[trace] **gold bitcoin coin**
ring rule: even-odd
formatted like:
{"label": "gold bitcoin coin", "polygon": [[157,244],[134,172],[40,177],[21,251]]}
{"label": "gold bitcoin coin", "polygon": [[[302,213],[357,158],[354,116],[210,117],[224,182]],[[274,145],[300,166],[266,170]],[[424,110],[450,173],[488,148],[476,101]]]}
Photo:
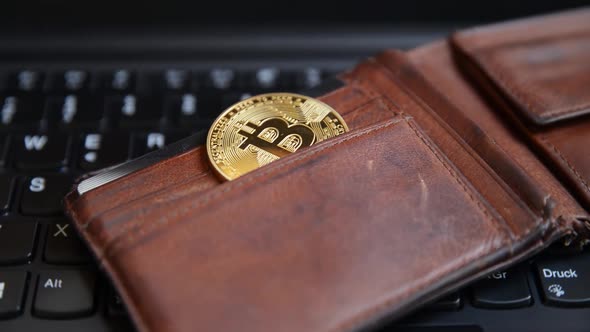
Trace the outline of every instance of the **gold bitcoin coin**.
{"label": "gold bitcoin coin", "polygon": [[216,172],[225,179],[232,180],[244,174],[303,148],[332,137],[340,135],[348,131],[348,127],[340,115],[328,105],[318,100],[302,95],[290,93],[269,93],[250,97],[231,106],[222,113],[214,122],[208,134],[206,144],[209,159]]}

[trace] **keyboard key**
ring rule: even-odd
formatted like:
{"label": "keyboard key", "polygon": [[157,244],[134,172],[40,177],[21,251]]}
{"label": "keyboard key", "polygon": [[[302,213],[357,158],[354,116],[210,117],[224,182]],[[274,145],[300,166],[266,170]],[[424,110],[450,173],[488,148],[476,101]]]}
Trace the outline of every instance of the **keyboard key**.
{"label": "keyboard key", "polygon": [[8,89],[12,91],[30,92],[39,91],[42,89],[44,78],[44,73],[34,70],[26,69],[13,74],[10,76],[8,84]]}
{"label": "keyboard key", "polygon": [[37,227],[37,223],[33,222],[17,220],[0,221],[0,264],[18,264],[28,262],[32,257],[36,234]]}
{"label": "keyboard key", "polygon": [[129,145],[130,139],[128,134],[122,133],[111,133],[107,134],[93,133],[89,133],[82,136],[82,144],[79,162],[80,168],[87,171],[96,170],[117,164],[123,162],[128,159],[129,153]]}
{"label": "keyboard key", "polygon": [[82,264],[90,261],[90,256],[86,247],[82,242],[72,225],[66,222],[51,224],[48,229],[44,256],[44,260],[49,263],[58,264]]}
{"label": "keyboard key", "polygon": [[169,69],[164,72],[162,76],[163,87],[165,90],[180,91],[188,90],[192,88],[191,76],[189,72],[185,70],[179,69]]}
{"label": "keyboard key", "polygon": [[177,141],[183,138],[188,136],[188,134],[171,133],[151,132],[152,133],[138,134],[134,135],[132,153],[133,158],[138,157],[147,153],[155,151],[162,148],[167,145]]}
{"label": "keyboard key", "polygon": [[4,135],[0,135],[0,167],[5,167],[9,149],[9,137]]}
{"label": "keyboard key", "polygon": [[519,269],[506,271],[497,272],[490,275],[485,279],[475,284],[473,288],[473,305],[477,307],[497,309],[525,307],[531,304],[532,299],[525,273]]}
{"label": "keyboard key", "polygon": [[124,69],[119,69],[107,74],[104,80],[104,87],[110,91],[121,92],[130,92],[134,90],[136,78],[134,73],[128,70]]}
{"label": "keyboard key", "polygon": [[23,192],[20,204],[21,212],[26,215],[45,216],[58,215],[62,213],[62,200],[65,195],[71,188],[72,181],[68,176],[62,175],[45,175],[28,178],[24,183]]}
{"label": "keyboard key", "polygon": [[106,111],[111,125],[123,127],[137,127],[156,126],[159,124],[162,114],[161,110],[157,107],[158,103],[146,98],[140,98],[133,94],[129,94],[122,96],[111,96],[106,98]]}
{"label": "keyboard key", "polygon": [[231,88],[235,87],[237,79],[237,74],[233,69],[225,68],[214,68],[205,75],[205,87],[212,88],[222,90],[227,90]]}
{"label": "keyboard key", "polygon": [[67,159],[67,155],[69,144],[69,137],[62,134],[55,134],[49,135],[41,134],[17,135],[16,140],[12,142],[15,152],[14,157],[16,167],[23,169],[58,169],[66,165]]}
{"label": "keyboard key", "polygon": [[10,202],[13,190],[13,177],[5,174],[0,174],[0,210],[6,210],[9,208],[9,204]]}
{"label": "keyboard key", "polygon": [[313,88],[321,84],[323,80],[323,74],[321,70],[317,68],[313,67],[309,67],[299,72],[295,76],[295,82],[297,86],[302,89],[308,89]]}
{"label": "keyboard key", "polygon": [[22,312],[24,303],[25,288],[27,281],[27,272],[23,271],[0,271],[0,318],[8,318],[17,316]]}
{"label": "keyboard key", "polygon": [[80,96],[71,94],[64,96],[52,96],[47,99],[43,124],[43,129],[49,131],[53,129],[57,126],[64,128],[93,127],[98,128],[103,115],[101,104],[97,99],[87,96]]}
{"label": "keyboard key", "polygon": [[590,306],[590,287],[588,287],[590,278],[590,252],[587,251],[583,254],[568,256],[557,256],[550,258],[541,259],[536,264],[536,268],[540,283],[541,292],[545,300],[546,304],[558,306]]}
{"label": "keyboard key", "polygon": [[22,96],[7,95],[0,99],[0,119],[1,123],[0,127],[11,128],[11,129],[18,128],[30,128],[38,126],[42,116],[42,107],[38,97],[32,95]]}
{"label": "keyboard key", "polygon": [[458,310],[461,306],[461,299],[459,293],[455,292],[429,305],[428,308],[430,310],[439,311],[445,311]]}
{"label": "keyboard key", "polygon": [[[221,111],[218,107],[206,104],[207,98],[204,99],[192,93],[186,93],[182,95],[169,95],[164,98],[164,123],[167,128],[180,128],[194,131],[203,128],[208,129],[212,119],[214,119]],[[216,114],[214,117],[206,111],[208,108],[211,114]]]}
{"label": "keyboard key", "polygon": [[290,83],[286,74],[282,72],[276,67],[264,67],[266,68],[261,68],[252,73],[246,74],[246,79],[243,87],[254,91],[258,91],[262,90],[267,91],[274,90],[278,90],[285,87],[289,87]]}
{"label": "keyboard key", "polygon": [[50,85],[50,89],[54,91],[58,91],[79,92],[89,89],[90,85],[90,75],[88,72],[81,70],[68,70],[64,72],[54,75]]}
{"label": "keyboard key", "polygon": [[33,312],[37,316],[47,318],[72,318],[79,317],[91,314],[94,309],[94,297],[96,285],[96,274],[91,271],[57,270],[41,272],[38,280]]}

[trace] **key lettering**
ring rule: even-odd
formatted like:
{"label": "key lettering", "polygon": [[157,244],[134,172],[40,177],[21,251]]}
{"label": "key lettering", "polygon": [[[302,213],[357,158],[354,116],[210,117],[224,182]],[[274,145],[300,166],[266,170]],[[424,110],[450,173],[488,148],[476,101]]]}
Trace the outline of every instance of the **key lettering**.
{"label": "key lettering", "polygon": [[3,124],[8,124],[12,123],[13,118],[15,113],[16,113],[17,105],[18,101],[16,97],[6,97],[4,103],[2,107],[1,115]]}
{"label": "key lettering", "polygon": [[135,114],[136,110],[136,100],[135,96],[131,95],[124,96],[122,108],[121,110],[124,115],[128,116],[132,116]]}
{"label": "key lettering", "polygon": [[45,135],[36,135],[30,136],[32,135],[25,135],[24,140],[25,148],[29,151],[35,150],[38,151],[42,150],[46,144],[49,138]]}
{"label": "key lettering", "polygon": [[74,117],[77,112],[77,100],[76,96],[72,95],[69,95],[65,97],[64,102],[62,109],[62,121],[65,123],[71,123]]}
{"label": "key lettering", "polygon": [[36,177],[32,179],[31,180],[29,188],[32,192],[40,192],[44,191],[45,187],[45,178],[41,177]]}
{"label": "key lettering", "polygon": [[101,135],[99,134],[88,134],[85,139],[84,145],[86,149],[91,150],[96,150],[100,149],[101,143]]}
{"label": "key lettering", "polygon": [[147,148],[149,149],[156,148],[160,148],[164,147],[165,143],[165,137],[163,134],[159,133],[149,133],[147,137]]}
{"label": "key lettering", "polygon": [[563,278],[567,279],[574,278],[578,278],[576,270],[570,269],[563,271],[553,270],[545,268],[541,271],[543,271],[543,276],[546,278]]}
{"label": "key lettering", "polygon": [[62,281],[63,280],[55,278],[57,279],[47,279],[47,281],[45,282],[43,287],[46,288],[62,288]]}

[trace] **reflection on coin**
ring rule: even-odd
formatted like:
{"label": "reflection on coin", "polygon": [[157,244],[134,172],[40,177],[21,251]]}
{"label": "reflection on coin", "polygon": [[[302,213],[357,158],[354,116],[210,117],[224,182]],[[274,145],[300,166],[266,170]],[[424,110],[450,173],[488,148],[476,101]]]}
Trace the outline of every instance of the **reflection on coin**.
{"label": "reflection on coin", "polygon": [[231,180],[307,146],[312,145],[323,140],[340,135],[349,130],[341,116],[333,109],[321,101],[302,95],[290,93],[269,93],[251,97],[235,104],[226,109],[214,122],[208,134],[206,145],[209,159],[213,167],[219,175],[226,179]]}

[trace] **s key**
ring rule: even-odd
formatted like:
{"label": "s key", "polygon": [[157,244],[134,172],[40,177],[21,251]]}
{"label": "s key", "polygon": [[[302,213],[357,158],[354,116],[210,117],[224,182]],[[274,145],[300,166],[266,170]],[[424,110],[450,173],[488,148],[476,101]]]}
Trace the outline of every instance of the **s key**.
{"label": "s key", "polygon": [[71,181],[70,177],[58,174],[50,175],[36,176],[27,178],[23,185],[22,195],[20,205],[21,212],[26,215],[35,215],[44,216],[59,215],[62,211],[62,199],[68,191],[71,185]]}

